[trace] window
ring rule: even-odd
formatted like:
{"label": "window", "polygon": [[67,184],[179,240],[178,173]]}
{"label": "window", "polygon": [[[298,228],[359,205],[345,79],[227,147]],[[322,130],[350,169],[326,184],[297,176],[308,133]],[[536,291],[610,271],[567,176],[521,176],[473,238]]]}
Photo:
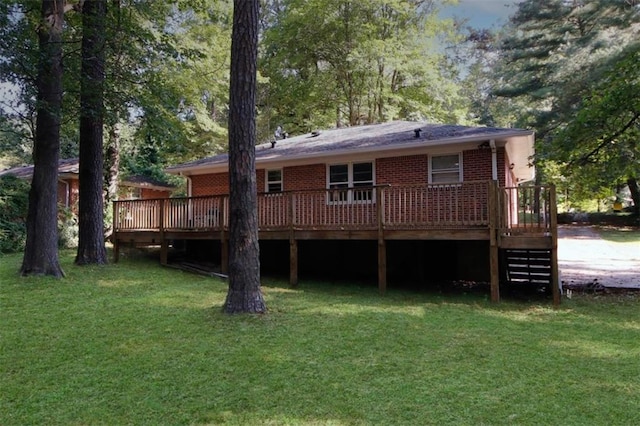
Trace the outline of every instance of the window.
{"label": "window", "polygon": [[462,182],[461,163],[462,165],[460,154],[451,154],[449,155],[438,155],[430,157],[430,168],[429,183],[434,184],[458,182]]}
{"label": "window", "polygon": [[[371,187],[374,185],[374,178],[373,163],[368,162],[366,163],[355,163],[334,165],[330,165],[328,169],[328,188],[337,190],[330,193],[329,202],[370,202],[373,198],[373,191]],[[346,188],[357,188],[362,187],[363,189],[344,190]]]}
{"label": "window", "polygon": [[281,168],[276,170],[266,170],[266,191],[269,193],[278,192],[282,192],[283,188],[282,172]]}

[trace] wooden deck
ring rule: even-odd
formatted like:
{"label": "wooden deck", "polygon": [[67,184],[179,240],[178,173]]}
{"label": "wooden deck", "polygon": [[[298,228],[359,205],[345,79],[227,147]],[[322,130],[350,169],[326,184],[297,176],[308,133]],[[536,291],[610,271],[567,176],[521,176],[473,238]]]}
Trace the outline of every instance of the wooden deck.
{"label": "wooden deck", "polygon": [[[386,289],[386,240],[485,240],[490,242],[492,300],[499,300],[499,249],[549,249],[552,259],[554,299],[560,300],[557,273],[557,229],[554,187],[526,187],[499,188],[493,180],[450,184],[432,185],[384,186],[306,191],[295,191],[259,194],[257,207],[260,239],[288,240],[290,244],[290,280],[292,285],[297,284],[297,241],[302,240],[378,240],[378,282],[381,292]],[[229,212],[228,195],[218,196],[192,197],[145,200],[126,200],[113,202],[114,231],[112,237],[116,262],[121,244],[156,244],[161,246],[161,262],[166,264],[169,241],[203,239],[220,241],[223,246],[221,264],[225,268]]]}

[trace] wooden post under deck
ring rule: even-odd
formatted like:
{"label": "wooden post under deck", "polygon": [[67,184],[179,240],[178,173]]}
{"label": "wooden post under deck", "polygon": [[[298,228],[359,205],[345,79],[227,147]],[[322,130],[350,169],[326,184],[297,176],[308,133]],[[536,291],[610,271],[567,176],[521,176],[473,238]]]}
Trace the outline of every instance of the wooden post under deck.
{"label": "wooden post under deck", "polygon": [[384,236],[383,193],[383,187],[376,187],[376,203],[378,230],[378,285],[380,293],[385,293],[387,285],[387,267],[386,244]]}
{"label": "wooden post under deck", "polygon": [[228,269],[229,259],[229,243],[225,233],[224,228],[223,228],[220,235],[221,253],[221,258],[220,262],[221,274],[228,274],[229,268]]}
{"label": "wooden post under deck", "polygon": [[290,286],[294,288],[298,286],[298,244],[296,238],[291,238],[289,242],[290,244],[290,255],[289,253],[290,261],[290,275],[289,280]]}
{"label": "wooden post under deck", "polygon": [[556,192],[554,184],[550,186],[549,193],[549,199],[550,225],[552,245],[551,252],[551,277],[553,301],[554,306],[559,306],[561,302],[559,275],[558,266],[558,251],[557,234],[558,230],[557,217]]}
{"label": "wooden post under deck", "polygon": [[290,266],[289,264],[290,272],[289,283],[292,288],[298,287],[298,243],[295,237],[294,222],[294,200],[293,195],[291,192],[288,196],[288,210],[289,232],[289,246],[290,250],[289,254]]}
{"label": "wooden post under deck", "polygon": [[499,238],[498,234],[501,221],[499,216],[502,210],[501,210],[499,202],[499,188],[496,181],[491,182],[489,194],[489,206],[490,246],[490,276],[491,302],[500,302],[499,283]]}
{"label": "wooden post under deck", "polygon": [[162,198],[159,202],[160,206],[159,211],[159,227],[161,247],[160,256],[160,262],[163,266],[168,264],[168,241],[165,237],[165,227],[164,223],[165,209],[165,200]]}
{"label": "wooden post under deck", "polygon": [[117,230],[116,232],[118,222],[117,209],[117,202],[113,202],[112,228],[113,228],[112,234],[113,250],[114,263],[118,263],[119,259],[119,255],[120,247],[118,239]]}

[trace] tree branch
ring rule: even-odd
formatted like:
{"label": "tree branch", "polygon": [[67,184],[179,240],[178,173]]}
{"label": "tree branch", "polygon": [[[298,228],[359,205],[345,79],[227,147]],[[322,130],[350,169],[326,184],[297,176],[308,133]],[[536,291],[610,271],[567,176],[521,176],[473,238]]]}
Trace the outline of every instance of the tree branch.
{"label": "tree branch", "polygon": [[[621,135],[631,128],[640,117],[640,112],[638,112],[629,120],[627,124],[618,131],[598,144],[598,146],[585,156],[581,156],[576,162],[580,165],[586,165],[591,158],[596,155],[607,145],[612,142]],[[574,164],[574,160],[569,163],[570,166]]]}

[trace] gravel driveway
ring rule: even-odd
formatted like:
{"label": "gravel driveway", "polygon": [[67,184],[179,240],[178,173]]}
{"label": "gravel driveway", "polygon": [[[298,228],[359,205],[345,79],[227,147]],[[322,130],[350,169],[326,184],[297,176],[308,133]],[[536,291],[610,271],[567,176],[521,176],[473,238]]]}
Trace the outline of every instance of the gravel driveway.
{"label": "gravel driveway", "polygon": [[558,236],[558,259],[561,282],[565,285],[581,285],[597,283],[605,287],[632,288],[640,289],[640,243],[620,243],[604,240],[594,228],[587,226],[560,226]]}

